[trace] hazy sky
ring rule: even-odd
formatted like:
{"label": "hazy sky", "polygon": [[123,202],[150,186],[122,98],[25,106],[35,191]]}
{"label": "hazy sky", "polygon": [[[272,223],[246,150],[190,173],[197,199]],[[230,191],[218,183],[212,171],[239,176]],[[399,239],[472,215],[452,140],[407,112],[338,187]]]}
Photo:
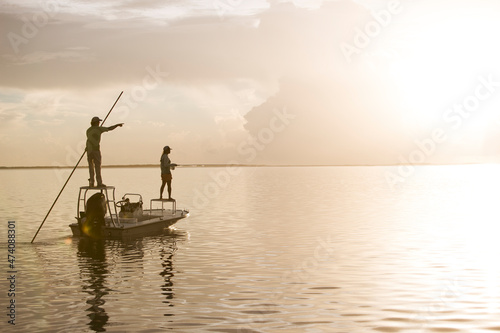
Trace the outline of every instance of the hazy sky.
{"label": "hazy sky", "polygon": [[477,161],[491,161],[500,156],[500,6],[498,0],[328,1],[315,0],[275,1],[249,1],[237,0],[183,1],[135,0],[121,1],[3,0],[0,5],[0,152],[3,166],[73,165],[83,151],[86,130],[93,115],[104,117],[121,91],[123,95],[104,126],[124,122],[125,126],[103,135],[101,145],[104,164],[135,164],[158,163],[163,145],[174,147],[170,159],[178,163],[358,164]]}

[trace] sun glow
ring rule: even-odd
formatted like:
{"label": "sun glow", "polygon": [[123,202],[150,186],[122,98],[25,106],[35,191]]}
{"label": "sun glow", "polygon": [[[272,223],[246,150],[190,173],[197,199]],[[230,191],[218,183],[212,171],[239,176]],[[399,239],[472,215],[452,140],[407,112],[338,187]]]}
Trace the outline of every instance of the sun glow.
{"label": "sun glow", "polygon": [[478,83],[478,77],[485,76],[498,72],[499,66],[500,44],[492,37],[499,27],[498,23],[488,19],[489,14],[480,13],[469,10],[447,10],[418,16],[411,23],[406,25],[403,33],[399,38],[394,46],[396,55],[390,69],[391,75],[400,89],[399,93],[411,113],[412,121],[419,125],[426,127],[441,120],[445,110],[461,100],[472,92]]}

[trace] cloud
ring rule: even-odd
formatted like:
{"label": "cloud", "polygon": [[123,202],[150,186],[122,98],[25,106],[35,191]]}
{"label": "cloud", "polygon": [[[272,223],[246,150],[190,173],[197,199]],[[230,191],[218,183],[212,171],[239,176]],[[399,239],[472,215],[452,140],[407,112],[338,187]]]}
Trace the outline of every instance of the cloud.
{"label": "cloud", "polygon": [[291,0],[292,3],[296,6],[300,8],[313,9],[318,9],[322,6],[324,1],[322,0]]}
{"label": "cloud", "polygon": [[6,56],[12,59],[12,63],[18,65],[25,65],[41,63],[45,63],[54,61],[73,62],[81,62],[90,61],[94,60],[95,56],[91,55],[87,55],[81,50],[67,50],[59,52],[47,52],[39,51],[23,55],[19,57]]}
{"label": "cloud", "polygon": [[[421,57],[413,56],[415,49],[425,50],[426,38],[416,39],[430,14],[439,23],[439,12],[449,5],[449,1],[426,2],[404,3],[404,11],[364,47],[352,62],[348,62],[340,47],[343,42],[353,43],[356,33],[374,19],[370,11],[386,9],[387,1],[349,0],[331,1],[226,1],[154,1],[98,2],[78,1],[68,4],[58,1],[45,3],[45,8],[34,2],[8,0],[0,4],[0,18],[3,32],[0,36],[0,117],[13,125],[7,132],[24,146],[21,139],[34,141],[42,128],[50,129],[59,122],[63,124],[59,135],[61,144],[53,147],[77,146],[91,116],[105,114],[119,91],[126,91],[109,122],[125,122],[126,126],[107,138],[108,147],[125,145],[137,153],[125,157],[116,149],[107,153],[112,163],[148,163],[157,159],[156,147],[163,147],[165,141],[184,149],[175,150],[178,157],[198,163],[222,163],[231,160],[278,163],[386,163],[411,148],[413,138],[426,134],[410,119],[421,119],[414,105],[405,104],[401,96],[406,87],[396,85],[390,67],[400,59],[414,61],[413,75],[433,74],[429,68],[420,70]],[[275,111],[285,109],[296,117],[282,130],[269,134]],[[153,88],[143,90],[149,67],[167,73]],[[459,59],[448,61],[431,50],[426,55],[437,66],[444,62],[453,70]],[[415,83],[414,96],[430,90],[445,97],[440,89],[431,89]],[[252,146],[250,140],[260,136],[262,150]],[[489,34],[470,44],[474,47],[487,41]],[[36,128],[35,133],[18,131],[22,126]],[[459,16],[466,12],[468,2],[464,0]],[[443,33],[438,24],[429,32]],[[467,29],[460,29],[460,35],[467,35]],[[434,77],[432,82],[438,86],[440,81]],[[11,147],[4,144],[2,153]],[[413,79],[405,74],[406,83]],[[57,142],[57,136],[47,142]],[[494,59],[494,52],[486,57]]]}
{"label": "cloud", "polygon": [[0,126],[5,127],[12,126],[12,123],[18,123],[22,121],[22,120],[26,118],[26,114],[18,111],[13,108],[8,108],[3,105],[2,106],[0,110],[0,121],[1,125]]}
{"label": "cloud", "polygon": [[402,149],[407,142],[402,141],[406,126],[396,113],[397,107],[388,99],[380,97],[384,95],[377,82],[365,77],[353,82],[339,80],[317,81],[309,81],[298,78],[284,79],[281,83],[279,92],[264,103],[250,111],[246,116],[247,123],[245,127],[253,137],[257,138],[264,133],[266,128],[272,128],[272,120],[277,110],[285,109],[291,116],[288,124],[274,134],[272,138],[258,154],[256,161],[266,161],[279,160],[283,163],[300,164],[320,163],[325,164],[372,164],[393,162],[398,150]]}
{"label": "cloud", "polygon": [[165,123],[164,122],[154,121],[148,121],[147,123],[149,126],[161,128],[161,127],[165,127]]}
{"label": "cloud", "polygon": [[[304,78],[306,84],[342,73],[345,61],[337,46],[349,33],[353,17],[358,19],[366,13],[363,8],[346,1],[322,4],[322,10],[304,10],[296,3],[261,3],[249,9],[248,2],[241,2],[241,6],[226,7],[223,14],[193,1],[183,8],[186,12],[176,17],[156,17],[162,24],[150,23],[152,8],[140,15],[141,5],[135,1],[120,9],[123,15],[117,15],[118,8],[106,3],[97,5],[77,4],[79,11],[60,6],[59,11],[48,20],[28,42],[19,45],[20,51],[17,55],[5,43],[1,50],[3,56],[0,68],[4,74],[0,79],[0,86],[10,86],[26,91],[50,90],[64,91],[67,95],[58,109],[67,111],[72,110],[88,117],[103,107],[103,97],[116,85],[133,87],[142,82],[148,66],[154,68],[158,66],[169,74],[165,81],[148,94],[147,98],[125,114],[114,114],[126,117],[125,137],[119,134],[108,137],[109,144],[126,144],[131,147],[154,146],[167,132],[174,141],[176,133],[193,133],[190,137],[171,143],[178,146],[185,145],[197,156],[196,161],[224,162],[239,157],[237,148],[244,143],[256,122],[251,119],[257,109],[248,115],[249,122],[245,128],[242,115],[263,102],[278,90],[278,82],[285,82],[275,100],[294,109],[311,106],[308,100],[324,99],[313,88],[304,90],[298,80],[288,82],[281,77]],[[25,22],[20,15],[3,14],[8,30],[20,33]],[[278,158],[292,154],[294,150],[283,149]],[[136,153],[133,158],[143,162],[148,160]],[[90,103],[95,93],[102,103]],[[302,135],[303,129],[296,127],[293,132]],[[166,123],[165,127],[156,127],[152,124]],[[316,111],[313,115],[321,115],[321,111]],[[325,120],[330,121],[334,118],[328,116]],[[131,95],[129,90],[124,98]],[[74,117],[65,121],[75,121]],[[146,130],[148,135],[141,135]]]}
{"label": "cloud", "polygon": [[[276,4],[264,11],[264,6],[255,6],[252,20],[259,20],[258,29],[255,24],[244,25],[245,18],[234,20],[228,15],[227,19],[222,19],[217,16],[185,16],[172,20],[165,19],[169,29],[149,24],[148,13],[144,12],[142,16],[130,17],[126,14],[124,19],[106,20],[91,11],[86,11],[86,16],[61,11],[54,14],[30,36],[23,36],[22,32],[27,20],[17,15],[1,14],[6,30],[22,36],[25,40],[14,48],[9,40],[3,40],[1,52],[3,56],[0,67],[4,74],[0,80],[0,85],[22,88],[91,88],[106,86],[113,82],[132,82],[140,80],[145,67],[159,64],[172,74],[172,80],[180,81],[199,80],[224,80],[236,78],[251,78],[261,80],[269,80],[291,72],[321,71],[320,66],[330,66],[340,54],[336,49],[336,42],[343,25],[348,24],[348,17],[357,9],[347,2],[324,5],[322,11],[309,11],[297,8],[292,4]],[[107,9],[105,5],[101,10],[106,13],[112,13],[119,8]],[[130,13],[130,7],[123,7],[124,13]],[[324,31],[324,36],[318,37],[318,29]],[[194,7],[200,3],[192,2]]]}

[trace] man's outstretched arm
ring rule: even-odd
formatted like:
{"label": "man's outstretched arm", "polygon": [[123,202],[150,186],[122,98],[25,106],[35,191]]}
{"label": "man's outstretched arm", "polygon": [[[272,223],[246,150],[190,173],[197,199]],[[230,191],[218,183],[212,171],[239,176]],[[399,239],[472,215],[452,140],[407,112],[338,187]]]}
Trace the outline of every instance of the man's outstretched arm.
{"label": "man's outstretched arm", "polygon": [[118,123],[120,124],[116,124],[114,125],[109,127],[108,129],[109,131],[113,130],[118,127],[122,127],[123,125],[123,123]]}

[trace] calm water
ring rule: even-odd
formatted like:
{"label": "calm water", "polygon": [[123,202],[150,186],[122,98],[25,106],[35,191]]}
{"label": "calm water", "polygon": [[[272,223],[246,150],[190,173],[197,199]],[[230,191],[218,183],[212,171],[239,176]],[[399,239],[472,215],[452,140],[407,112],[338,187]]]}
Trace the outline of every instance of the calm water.
{"label": "calm water", "polygon": [[[70,237],[68,224],[74,221],[77,188],[85,183],[87,172],[83,169],[76,172],[34,243],[30,241],[62,185],[69,171],[39,170],[0,170],[1,191],[0,268],[0,331],[41,332],[343,332],[500,332],[500,208],[500,165],[420,167],[398,187],[392,189],[386,180],[386,172],[398,173],[396,167],[244,168],[229,171],[223,168],[179,168],[174,171],[174,195],[180,208],[189,208],[192,216],[179,222],[175,229],[163,235],[127,241],[109,241],[94,247]],[[119,197],[126,192],[142,192],[145,201],[158,196],[160,181],[157,168],[103,169],[103,177],[107,184],[116,186]],[[7,220],[16,220],[16,327],[8,325]]]}

